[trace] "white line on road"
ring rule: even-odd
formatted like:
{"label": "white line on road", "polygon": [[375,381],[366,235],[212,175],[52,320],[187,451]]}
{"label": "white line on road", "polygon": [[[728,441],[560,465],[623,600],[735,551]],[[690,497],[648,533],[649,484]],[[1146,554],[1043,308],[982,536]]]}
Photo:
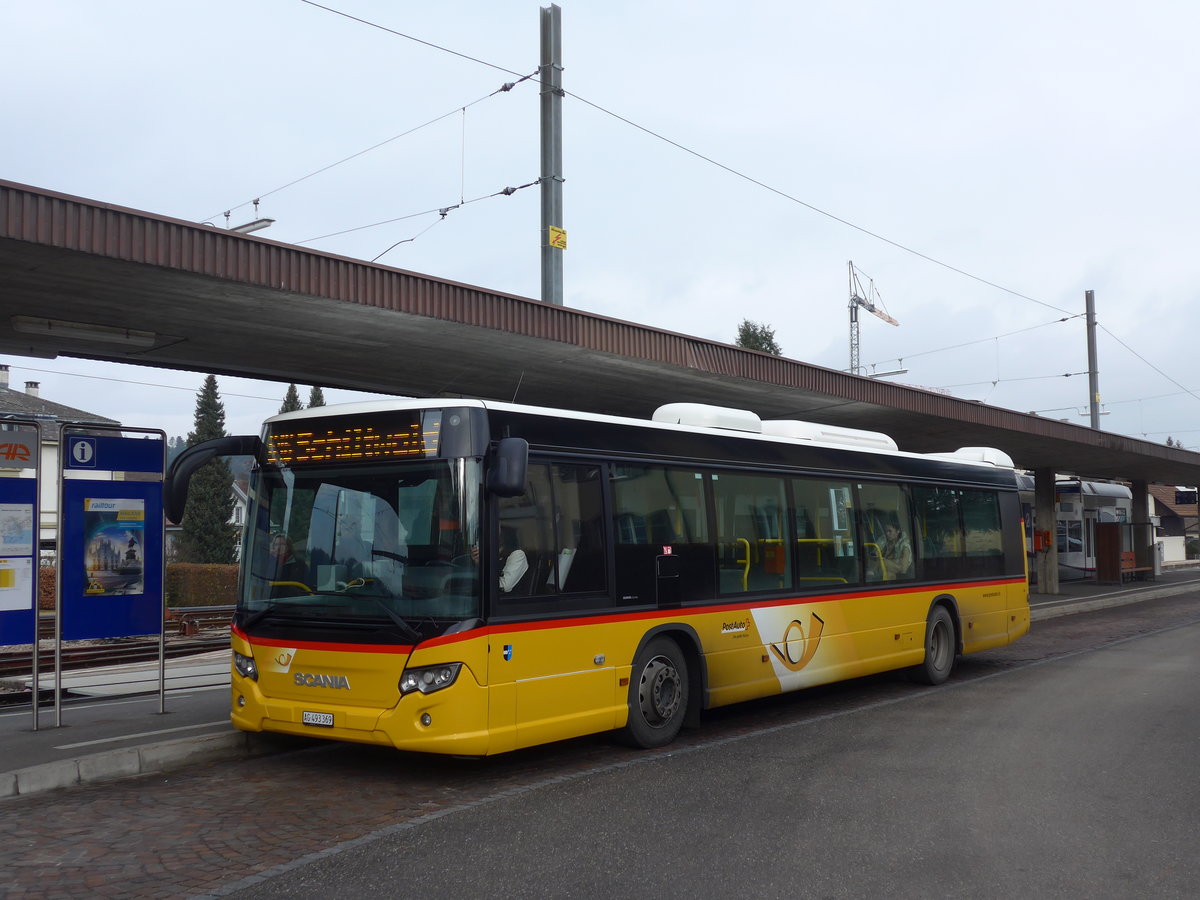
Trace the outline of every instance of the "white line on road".
{"label": "white line on road", "polygon": [[227,719],[213,722],[190,725],[133,734],[124,734],[113,737],[57,746],[53,749],[65,750],[119,741],[148,737],[201,728],[206,728],[221,725],[230,725]]}

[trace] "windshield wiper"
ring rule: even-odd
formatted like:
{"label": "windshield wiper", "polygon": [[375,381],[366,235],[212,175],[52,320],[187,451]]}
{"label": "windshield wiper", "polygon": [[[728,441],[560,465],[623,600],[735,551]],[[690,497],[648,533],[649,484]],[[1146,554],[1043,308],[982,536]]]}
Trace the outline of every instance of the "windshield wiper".
{"label": "windshield wiper", "polygon": [[364,596],[374,601],[405,636],[415,641],[419,641],[422,635],[381,599],[381,595],[373,594],[361,594],[358,596]]}
{"label": "windshield wiper", "polygon": [[269,603],[264,608],[250,615],[242,621],[240,627],[244,628],[248,628],[260,621],[268,615],[276,612],[276,603]]}

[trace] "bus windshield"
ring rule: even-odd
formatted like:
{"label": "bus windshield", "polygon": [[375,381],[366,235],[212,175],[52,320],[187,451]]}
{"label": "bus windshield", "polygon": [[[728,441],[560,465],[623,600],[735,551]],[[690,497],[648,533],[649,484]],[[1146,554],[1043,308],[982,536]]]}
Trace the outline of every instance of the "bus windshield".
{"label": "bus windshield", "polygon": [[472,549],[477,546],[480,498],[480,463],[462,458],[367,465],[286,468],[266,467],[255,474],[237,623],[245,630],[261,622],[274,633],[311,632],[312,628],[356,633],[350,640],[408,643],[444,632],[450,625],[481,616],[480,578]]}

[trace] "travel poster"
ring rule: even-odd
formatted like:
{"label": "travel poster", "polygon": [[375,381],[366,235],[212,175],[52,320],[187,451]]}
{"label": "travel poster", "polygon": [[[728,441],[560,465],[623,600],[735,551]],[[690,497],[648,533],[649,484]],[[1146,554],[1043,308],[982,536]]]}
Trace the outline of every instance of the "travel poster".
{"label": "travel poster", "polygon": [[84,536],[85,595],[91,597],[102,596],[139,595],[144,592],[145,542],[145,503],[143,499],[114,498],[86,498],[84,502],[83,532]]}

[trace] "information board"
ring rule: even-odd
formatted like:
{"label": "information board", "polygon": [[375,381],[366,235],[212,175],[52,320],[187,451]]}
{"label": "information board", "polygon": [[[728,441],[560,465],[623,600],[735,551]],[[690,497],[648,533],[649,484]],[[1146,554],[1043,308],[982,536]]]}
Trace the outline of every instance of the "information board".
{"label": "information board", "polygon": [[36,629],[36,608],[38,565],[37,480],[33,478],[0,478],[0,645],[31,645]]}
{"label": "information board", "polygon": [[164,440],[156,439],[65,433],[60,513],[59,571],[60,635],[63,640],[77,640],[162,634],[163,524],[161,480],[113,480],[113,473],[162,473]]}

